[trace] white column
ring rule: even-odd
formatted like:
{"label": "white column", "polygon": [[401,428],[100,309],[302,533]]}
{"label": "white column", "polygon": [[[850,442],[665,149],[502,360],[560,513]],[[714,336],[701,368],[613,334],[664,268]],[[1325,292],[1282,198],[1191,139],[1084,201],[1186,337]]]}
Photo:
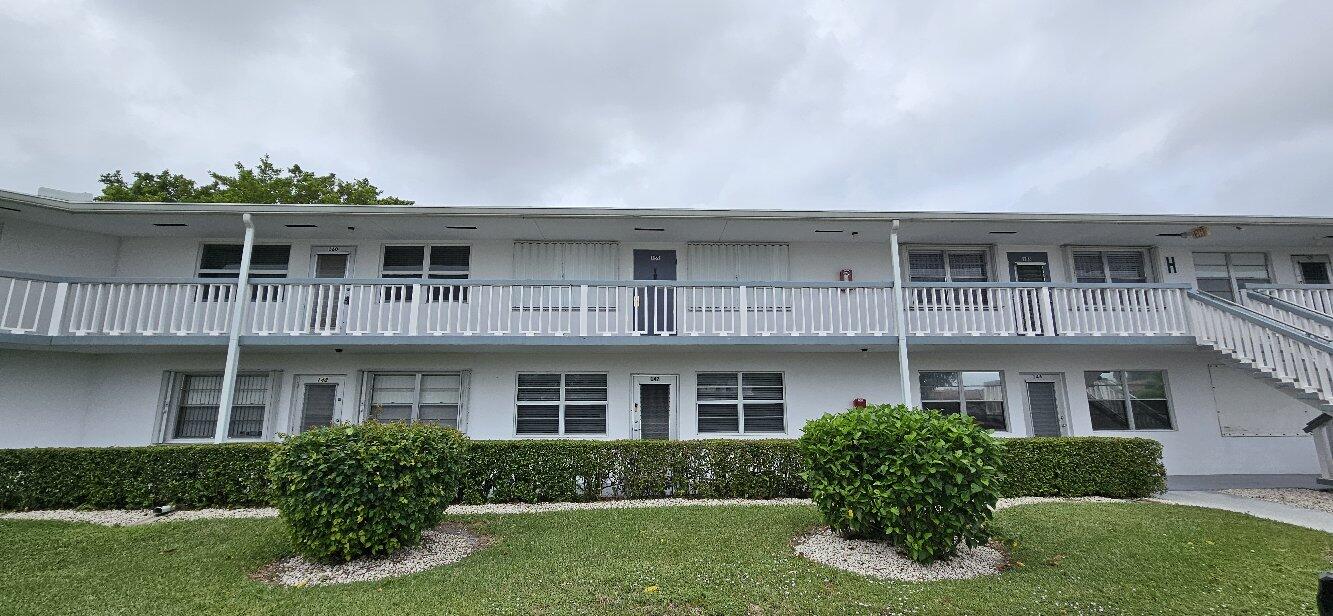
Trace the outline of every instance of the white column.
{"label": "white column", "polygon": [[228,339],[228,345],[214,439],[215,443],[221,443],[225,441],[228,432],[238,368],[239,356],[239,339],[242,329],[245,309],[248,305],[248,291],[249,273],[254,241],[254,229],[250,213],[244,213],[243,220],[245,230],[241,262],[234,297]]}
{"label": "white column", "polygon": [[900,227],[900,221],[895,219],[892,223],[892,229],[890,238],[893,272],[893,289],[895,309],[896,327],[898,342],[898,361],[901,393],[904,404],[911,405],[910,369],[908,364],[907,333],[907,323],[904,288],[902,280],[903,276],[903,270],[901,262],[898,231]]}

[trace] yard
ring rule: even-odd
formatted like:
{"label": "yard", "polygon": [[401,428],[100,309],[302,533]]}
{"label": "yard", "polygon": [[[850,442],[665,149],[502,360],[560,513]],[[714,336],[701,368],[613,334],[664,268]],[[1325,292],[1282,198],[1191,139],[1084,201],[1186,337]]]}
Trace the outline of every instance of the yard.
{"label": "yard", "polygon": [[1312,612],[1316,573],[1328,568],[1333,535],[1220,511],[1156,504],[1051,503],[1016,507],[996,513],[995,533],[1012,542],[1016,568],[998,576],[969,581],[915,584],[874,581],[807,562],[792,554],[790,539],[821,524],[812,506],[688,507],[455,517],[491,537],[493,545],[457,564],[396,580],[333,587],[273,588],[246,577],[261,566],[291,552],[281,524],[275,520],[212,520],[117,528],[58,522],[0,521],[0,592],[5,612],[17,614],[244,614],[637,613],[824,613],[995,614],[1046,613],[1291,614]]}

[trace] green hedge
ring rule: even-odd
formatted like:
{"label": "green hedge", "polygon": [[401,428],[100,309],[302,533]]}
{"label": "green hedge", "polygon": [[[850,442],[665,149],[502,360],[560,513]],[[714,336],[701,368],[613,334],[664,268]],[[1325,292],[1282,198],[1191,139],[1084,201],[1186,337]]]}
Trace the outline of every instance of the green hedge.
{"label": "green hedge", "polygon": [[1027,496],[1102,496],[1114,498],[1139,498],[1162,492],[1166,489],[1166,473],[1161,461],[1163,448],[1159,441],[1143,438],[1089,437],[1033,437],[1006,439],[1001,494],[1006,497]]}
{"label": "green hedge", "polygon": [[[459,499],[463,503],[592,500],[604,494],[625,498],[675,496],[709,498],[771,498],[809,495],[800,473],[804,466],[794,440],[615,441],[513,440],[509,441],[472,441],[467,451]],[[0,509],[93,508],[141,508],[171,502],[183,507],[244,506],[270,503],[265,472],[275,444],[85,448],[0,449]],[[1103,496],[1125,498],[1148,496],[1166,488],[1159,442],[1138,437],[1006,438],[1001,494],[1005,496]]]}

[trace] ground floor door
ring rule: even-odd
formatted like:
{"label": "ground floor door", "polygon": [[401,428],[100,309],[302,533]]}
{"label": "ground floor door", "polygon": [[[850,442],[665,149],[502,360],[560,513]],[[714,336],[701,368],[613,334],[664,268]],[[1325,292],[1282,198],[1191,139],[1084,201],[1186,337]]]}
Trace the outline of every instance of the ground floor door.
{"label": "ground floor door", "polygon": [[312,428],[326,426],[341,419],[346,377],[339,375],[298,375],[295,379],[295,398],[293,408],[292,433],[298,434]]}
{"label": "ground floor door", "polygon": [[1033,436],[1063,436],[1069,434],[1063,406],[1063,385],[1061,376],[1053,374],[1028,373],[1023,375],[1025,391]]}
{"label": "ground floor door", "polygon": [[635,438],[650,440],[667,440],[676,437],[675,418],[677,377],[673,375],[633,375],[633,395],[632,430]]}

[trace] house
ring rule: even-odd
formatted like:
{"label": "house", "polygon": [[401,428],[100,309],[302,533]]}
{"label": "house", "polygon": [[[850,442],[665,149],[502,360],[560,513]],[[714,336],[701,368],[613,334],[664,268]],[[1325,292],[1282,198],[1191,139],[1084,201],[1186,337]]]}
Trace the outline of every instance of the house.
{"label": "house", "polygon": [[855,401],[910,403],[971,416],[1000,435],[1140,435],[1162,441],[1169,474],[1318,474],[1329,459],[1329,424],[1314,420],[1333,412],[1333,289],[1330,285],[1333,218],[1210,216],[567,208],[96,203],[0,192],[0,447],[132,445],[261,441],[335,421],[410,420],[456,426],[474,438],[672,439],[797,437],[805,421]]}

